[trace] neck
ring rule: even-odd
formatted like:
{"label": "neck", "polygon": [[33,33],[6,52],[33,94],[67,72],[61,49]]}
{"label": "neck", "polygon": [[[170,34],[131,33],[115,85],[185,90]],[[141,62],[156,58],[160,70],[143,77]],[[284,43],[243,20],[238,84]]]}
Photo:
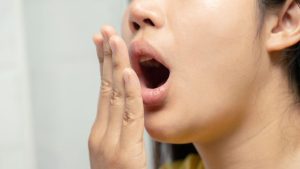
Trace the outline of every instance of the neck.
{"label": "neck", "polygon": [[277,73],[275,77],[270,77],[270,80],[263,85],[256,93],[255,99],[248,104],[246,111],[247,116],[239,127],[239,128],[227,135],[210,142],[195,141],[194,144],[202,158],[206,169],[275,169],[300,169],[300,131],[300,109],[293,106],[292,97],[287,95],[288,91],[283,91],[288,89],[288,84],[284,84],[287,80],[282,78],[281,73]]}

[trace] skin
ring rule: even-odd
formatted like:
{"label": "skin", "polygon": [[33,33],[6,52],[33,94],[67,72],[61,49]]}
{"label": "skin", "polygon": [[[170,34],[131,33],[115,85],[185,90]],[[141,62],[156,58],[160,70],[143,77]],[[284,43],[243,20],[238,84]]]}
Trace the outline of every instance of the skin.
{"label": "skin", "polygon": [[[144,126],[154,140],[170,143],[193,143],[201,155],[206,169],[264,169],[268,168],[277,169],[299,169],[300,151],[300,108],[293,103],[293,93],[288,85],[288,77],[278,62],[278,58],[282,56],[282,50],[300,41],[300,10],[292,0],[288,0],[282,8],[267,13],[260,36],[257,36],[259,21],[258,8],[255,0],[195,0],[181,1],[159,0],[133,0],[124,14],[122,35],[118,35],[111,26],[104,26],[94,39],[100,64],[101,76],[101,86],[97,117],[91,131],[89,142],[91,169],[109,169],[113,168],[132,169],[146,168],[143,134]],[[170,66],[170,86],[166,102],[159,110],[148,110],[144,108],[141,96],[141,90],[138,77],[130,67],[130,60],[127,47],[134,40],[145,40],[155,47]],[[139,24],[140,29],[134,30],[133,23]],[[154,24],[145,23],[143,19],[150,19]]]}

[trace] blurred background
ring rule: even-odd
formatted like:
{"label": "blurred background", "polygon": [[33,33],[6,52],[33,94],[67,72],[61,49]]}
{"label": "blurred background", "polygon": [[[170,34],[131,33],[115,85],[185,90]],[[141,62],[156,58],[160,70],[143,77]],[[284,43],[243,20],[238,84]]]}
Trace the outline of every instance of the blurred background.
{"label": "blurred background", "polygon": [[[95,116],[100,81],[98,63],[92,37],[104,23],[112,25],[120,32],[122,15],[126,7],[127,0],[4,0],[0,0],[0,169],[89,169],[89,161],[87,143],[88,135]],[[147,151],[151,153],[149,141],[147,138]],[[149,167],[151,168],[150,154],[148,155]]]}

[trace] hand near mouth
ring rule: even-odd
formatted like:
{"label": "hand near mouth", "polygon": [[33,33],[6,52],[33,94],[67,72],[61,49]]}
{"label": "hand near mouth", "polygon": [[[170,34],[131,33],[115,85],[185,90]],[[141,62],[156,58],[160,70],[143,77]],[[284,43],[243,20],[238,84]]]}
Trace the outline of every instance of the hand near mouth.
{"label": "hand near mouth", "polygon": [[130,64],[128,50],[124,41],[115,32],[113,28],[109,26],[106,26],[101,29],[101,33],[97,33],[94,37],[94,42],[96,46],[98,58],[100,63],[101,81],[100,97],[99,99],[97,116],[93,125],[89,138],[89,148],[91,167],[93,169],[113,169],[117,168],[128,169],[146,169],[146,160],[145,145],[143,137],[144,127],[144,109],[139,80],[135,72],[130,68]]}

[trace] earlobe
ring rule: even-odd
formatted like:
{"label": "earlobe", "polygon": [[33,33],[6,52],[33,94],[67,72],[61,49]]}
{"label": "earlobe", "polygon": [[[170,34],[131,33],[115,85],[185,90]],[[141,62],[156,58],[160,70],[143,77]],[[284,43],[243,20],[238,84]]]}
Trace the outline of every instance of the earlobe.
{"label": "earlobe", "polygon": [[296,44],[300,41],[300,7],[298,3],[293,0],[288,0],[285,5],[280,12],[275,15],[277,15],[276,24],[274,24],[274,19],[268,23],[272,24],[273,22],[273,26],[270,27],[269,31],[269,35],[266,40],[266,47],[268,52],[280,51],[290,47]]}

